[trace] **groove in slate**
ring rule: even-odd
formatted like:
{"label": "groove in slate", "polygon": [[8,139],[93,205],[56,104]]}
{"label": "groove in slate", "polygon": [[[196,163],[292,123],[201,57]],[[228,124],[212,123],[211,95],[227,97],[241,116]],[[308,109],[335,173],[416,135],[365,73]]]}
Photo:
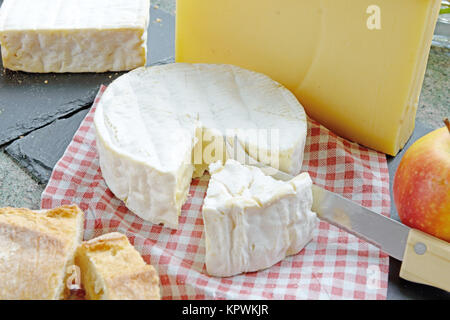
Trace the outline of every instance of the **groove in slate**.
{"label": "groove in slate", "polygon": [[44,127],[58,119],[67,118],[76,113],[80,110],[85,109],[91,106],[99,89],[95,88],[87,93],[85,96],[69,102],[55,109],[54,111],[43,114],[33,119],[28,119],[14,123],[13,126],[2,129],[2,134],[0,137],[0,146],[12,141],[33,131]]}
{"label": "groove in slate", "polygon": [[23,138],[15,141],[5,148],[6,153],[10,156],[29,172],[39,183],[46,184],[56,163],[63,155],[68,145],[72,139],[80,124],[90,109],[84,109],[67,119],[59,119],[48,125],[32,132]]}

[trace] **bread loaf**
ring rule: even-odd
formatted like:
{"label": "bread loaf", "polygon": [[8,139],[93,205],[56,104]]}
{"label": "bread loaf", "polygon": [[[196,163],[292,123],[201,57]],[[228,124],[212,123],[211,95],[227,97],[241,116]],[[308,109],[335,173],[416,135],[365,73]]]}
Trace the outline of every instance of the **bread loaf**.
{"label": "bread loaf", "polygon": [[69,292],[65,284],[68,275],[66,271],[73,267],[76,249],[81,242],[83,234],[84,214],[76,205],[70,205],[48,210],[33,211],[28,209],[6,208],[0,208],[0,299],[24,300],[29,299],[35,300],[60,299],[64,298]]}
{"label": "bread loaf", "polygon": [[146,264],[140,254],[130,243],[127,237],[120,233],[114,232],[83,242],[77,251],[76,258],[76,264],[80,267],[81,273],[81,280],[86,292],[86,299],[95,300],[156,300],[160,299],[160,295],[159,278],[155,269],[150,265]]}

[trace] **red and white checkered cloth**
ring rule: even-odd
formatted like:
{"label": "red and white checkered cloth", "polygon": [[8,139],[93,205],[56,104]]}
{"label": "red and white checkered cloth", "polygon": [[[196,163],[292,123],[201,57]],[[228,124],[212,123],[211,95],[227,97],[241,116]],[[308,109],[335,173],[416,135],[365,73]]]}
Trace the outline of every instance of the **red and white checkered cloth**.
{"label": "red and white checkered cloth", "polygon": [[[86,212],[85,239],[90,239],[105,233],[116,231],[126,234],[147,263],[152,264],[159,272],[163,299],[382,299],[386,299],[388,271],[388,256],[375,247],[322,221],[316,231],[313,240],[298,254],[287,258],[268,269],[227,278],[217,278],[206,275],[204,262],[205,250],[201,209],[208,183],[208,176],[193,180],[188,201],[182,208],[178,230],[173,230],[146,222],[128,210],[123,203],[112,194],[102,177],[97,155],[93,119],[96,106],[106,87],[102,87],[93,105],[64,154],[55,167],[42,197],[41,205],[43,209],[74,203]],[[310,119],[303,169],[309,173],[316,184],[343,195],[384,215],[389,215],[390,206],[388,169],[385,156],[340,138]]]}

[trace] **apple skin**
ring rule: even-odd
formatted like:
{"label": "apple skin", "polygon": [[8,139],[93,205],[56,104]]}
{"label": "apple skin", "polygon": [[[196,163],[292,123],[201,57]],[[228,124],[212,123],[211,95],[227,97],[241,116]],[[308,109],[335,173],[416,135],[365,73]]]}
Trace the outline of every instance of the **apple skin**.
{"label": "apple skin", "polygon": [[395,175],[393,187],[394,201],[401,221],[408,226],[422,231],[444,240],[450,243],[450,133],[446,126],[428,134],[417,141],[407,150],[402,159]]}

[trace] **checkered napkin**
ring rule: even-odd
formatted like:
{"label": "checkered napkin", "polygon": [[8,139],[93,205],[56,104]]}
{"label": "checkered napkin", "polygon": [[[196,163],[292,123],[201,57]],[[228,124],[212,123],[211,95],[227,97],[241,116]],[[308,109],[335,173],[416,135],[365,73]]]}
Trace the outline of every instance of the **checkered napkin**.
{"label": "checkered napkin", "polygon": [[[325,222],[320,222],[313,239],[301,252],[284,260],[265,270],[224,278],[209,277],[204,266],[205,248],[201,210],[209,179],[208,175],[192,181],[188,200],[182,208],[178,230],[173,230],[146,222],[128,210],[123,203],[112,194],[102,177],[97,154],[93,121],[96,106],[106,88],[102,86],[93,105],[64,154],[55,167],[42,197],[41,207],[45,209],[72,203],[78,204],[86,214],[85,239],[90,239],[105,233],[116,231],[126,234],[147,263],[152,264],[159,272],[163,299],[382,299],[386,298],[388,270],[388,257],[375,247]],[[388,215],[390,206],[388,169],[385,156],[342,139],[310,119],[303,169],[309,173],[316,184],[343,195],[377,212]]]}

